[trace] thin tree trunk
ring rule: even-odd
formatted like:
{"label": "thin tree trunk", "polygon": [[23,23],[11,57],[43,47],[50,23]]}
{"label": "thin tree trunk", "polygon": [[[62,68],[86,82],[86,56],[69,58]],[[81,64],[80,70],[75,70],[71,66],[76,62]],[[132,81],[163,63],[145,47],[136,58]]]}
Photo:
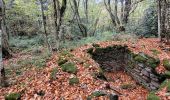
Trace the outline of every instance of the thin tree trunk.
{"label": "thin tree trunk", "polygon": [[52,51],[51,47],[48,41],[48,37],[46,36],[48,36],[46,26],[46,17],[44,13],[44,9],[42,0],[40,0],[41,7],[42,19],[44,31],[45,39],[46,44],[48,48],[49,52],[53,52]]}
{"label": "thin tree trunk", "polygon": [[161,42],[161,1],[159,0],[157,2],[157,8],[158,6],[157,10],[159,11],[157,11],[158,15],[158,37]]}

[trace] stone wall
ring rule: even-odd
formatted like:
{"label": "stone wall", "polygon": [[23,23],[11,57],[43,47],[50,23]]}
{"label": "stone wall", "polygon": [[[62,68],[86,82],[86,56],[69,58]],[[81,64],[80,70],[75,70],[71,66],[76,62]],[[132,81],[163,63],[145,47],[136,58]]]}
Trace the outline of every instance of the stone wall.
{"label": "stone wall", "polygon": [[103,70],[111,72],[122,70],[124,70],[137,82],[145,87],[150,90],[156,90],[159,88],[160,84],[164,79],[158,74],[156,73],[155,69],[159,64],[160,63],[159,60],[151,57],[142,53],[137,54],[133,54],[132,52],[128,50],[127,46],[111,46],[113,47],[99,48],[101,47],[95,48],[93,48],[93,49],[90,53],[92,57],[100,66]]}

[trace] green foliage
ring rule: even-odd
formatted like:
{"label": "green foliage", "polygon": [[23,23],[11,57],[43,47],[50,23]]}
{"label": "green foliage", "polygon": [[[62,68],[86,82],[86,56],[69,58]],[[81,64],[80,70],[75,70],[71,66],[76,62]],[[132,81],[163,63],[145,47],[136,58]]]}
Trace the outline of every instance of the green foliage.
{"label": "green foliage", "polygon": [[65,72],[76,74],[77,72],[77,68],[74,63],[68,62],[62,65],[61,66],[62,70]]}
{"label": "green foliage", "polygon": [[19,93],[11,93],[5,96],[5,100],[20,100],[21,98],[21,94]]}
{"label": "green foliage", "polygon": [[79,83],[79,79],[76,77],[72,78],[70,78],[69,81],[70,86],[71,85],[78,84]]}
{"label": "green foliage", "polygon": [[53,68],[50,74],[50,79],[52,80],[56,80],[56,75],[58,71],[58,69],[57,68]]}
{"label": "green foliage", "polygon": [[170,60],[166,59],[164,59],[163,62],[163,66],[168,70],[170,70]]}
{"label": "green foliage", "polygon": [[150,93],[147,98],[147,100],[160,100],[160,98],[156,95],[154,93]]}
{"label": "green foliage", "polygon": [[133,87],[132,84],[122,84],[121,87],[123,89],[129,89]]}

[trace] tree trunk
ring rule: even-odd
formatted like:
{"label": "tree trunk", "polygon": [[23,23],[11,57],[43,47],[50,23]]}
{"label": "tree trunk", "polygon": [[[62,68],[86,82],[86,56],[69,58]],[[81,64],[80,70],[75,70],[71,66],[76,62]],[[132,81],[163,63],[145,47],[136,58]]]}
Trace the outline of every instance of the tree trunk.
{"label": "tree trunk", "polygon": [[46,17],[44,13],[44,9],[42,0],[40,0],[41,7],[42,19],[44,31],[45,39],[46,44],[48,48],[49,52],[52,52],[51,47],[48,41],[48,37],[46,36],[48,36],[46,26]]}
{"label": "tree trunk", "polygon": [[63,22],[63,17],[66,9],[67,1],[68,0],[62,0],[62,4],[60,9],[60,4],[58,0],[53,0],[53,3],[54,7],[53,5],[54,9],[53,7],[54,11],[54,19],[55,25],[56,39],[56,49],[58,50],[59,49],[60,41],[59,33],[61,28],[61,26]]}
{"label": "tree trunk", "polygon": [[158,19],[158,37],[161,42],[161,1],[159,0],[157,1],[157,5],[158,9],[157,7]]}
{"label": "tree trunk", "polygon": [[[1,3],[0,8],[0,12],[1,10],[0,15],[0,20],[1,24],[0,25],[1,25],[0,30],[0,34],[2,34],[1,38],[2,36],[2,49],[1,47],[2,51],[2,56],[9,57],[10,56],[9,49],[8,39],[6,31],[6,25],[4,25],[5,23],[5,2],[2,0],[0,0],[0,5]],[[0,65],[0,85],[3,86],[8,86],[7,81],[6,83],[5,70],[3,65]]]}

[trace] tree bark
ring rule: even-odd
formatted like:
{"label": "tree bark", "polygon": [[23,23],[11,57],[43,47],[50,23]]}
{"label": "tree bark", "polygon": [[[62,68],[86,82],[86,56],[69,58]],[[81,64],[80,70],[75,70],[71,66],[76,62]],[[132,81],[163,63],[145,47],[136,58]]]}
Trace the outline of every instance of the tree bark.
{"label": "tree bark", "polygon": [[41,7],[42,19],[44,31],[45,39],[46,44],[48,48],[49,52],[53,52],[52,51],[51,47],[48,41],[48,36],[46,26],[46,17],[44,13],[43,1],[41,0],[40,1]]}
{"label": "tree bark", "polygon": [[60,41],[59,33],[61,28],[60,28],[63,22],[63,17],[66,9],[67,1],[68,0],[62,0],[62,4],[60,8],[60,5],[59,0],[53,0],[53,3],[54,7],[53,5],[54,9],[53,7],[54,11],[54,19],[55,25],[56,39],[56,49],[58,50],[59,49]]}
{"label": "tree bark", "polygon": [[157,2],[157,8],[158,20],[158,37],[161,42],[161,1],[159,0]]}
{"label": "tree bark", "polygon": [[[9,48],[8,39],[6,31],[6,26],[4,25],[5,23],[5,2],[2,0],[0,0],[0,12],[1,10],[0,15],[0,20],[1,24],[0,25],[1,25],[0,30],[1,35],[2,33],[1,39],[2,37],[2,49],[1,47],[2,51],[2,56],[6,56],[4,57],[10,56],[9,52]],[[5,70],[3,65],[1,65],[0,68],[0,85],[3,86],[8,86],[7,81],[6,83]]]}

